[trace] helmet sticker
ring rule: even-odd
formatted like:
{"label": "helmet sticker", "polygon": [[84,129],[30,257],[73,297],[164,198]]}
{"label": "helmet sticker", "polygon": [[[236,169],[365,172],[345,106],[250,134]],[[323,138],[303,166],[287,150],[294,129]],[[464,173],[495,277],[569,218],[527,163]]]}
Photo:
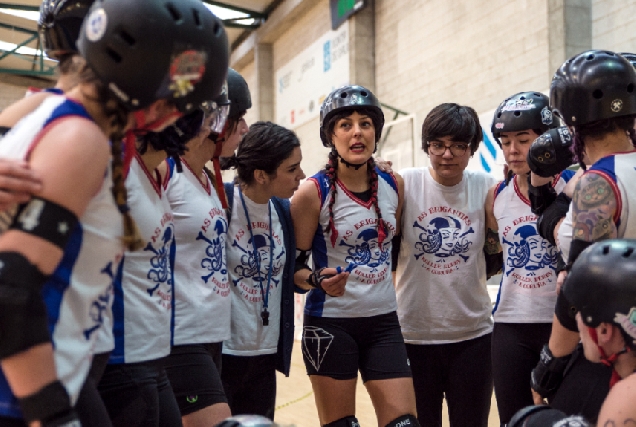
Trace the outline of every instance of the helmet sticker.
{"label": "helmet sticker", "polygon": [[508,101],[501,111],[515,111],[535,109],[535,106],[532,99],[513,100],[515,99]]}
{"label": "helmet sticker", "polygon": [[108,22],[107,16],[105,11],[103,8],[99,8],[94,10],[87,19],[85,29],[87,39],[93,42],[100,40],[105,34]]}
{"label": "helmet sticker", "polygon": [[611,110],[615,113],[617,113],[621,111],[623,107],[623,101],[620,99],[616,99],[611,102]]}
{"label": "helmet sticker", "polygon": [[496,129],[503,129],[504,127],[504,123],[500,122],[498,123],[496,123],[495,126]]}
{"label": "helmet sticker", "polygon": [[570,141],[571,139],[571,135],[569,131],[566,127],[561,127],[557,129],[558,132],[562,141],[562,142],[566,143]]}
{"label": "helmet sticker", "polygon": [[618,323],[629,336],[636,339],[636,307],[632,307],[628,315],[623,314],[617,312],[615,315],[614,322]]}
{"label": "helmet sticker", "polygon": [[553,116],[551,110],[546,105],[541,111],[541,120],[544,125],[548,125],[552,124],[553,120]]}
{"label": "helmet sticker", "polygon": [[205,71],[206,56],[205,52],[191,50],[187,50],[176,56],[172,61],[170,68],[170,90],[174,92],[174,98],[184,97],[194,90],[194,85],[200,81]]}

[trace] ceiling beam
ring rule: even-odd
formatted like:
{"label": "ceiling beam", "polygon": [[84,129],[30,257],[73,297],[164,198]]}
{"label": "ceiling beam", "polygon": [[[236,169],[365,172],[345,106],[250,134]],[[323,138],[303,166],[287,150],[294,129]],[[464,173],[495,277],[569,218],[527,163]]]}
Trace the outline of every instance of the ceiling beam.
{"label": "ceiling beam", "polygon": [[249,15],[249,17],[257,19],[263,19],[263,20],[267,19],[267,14],[260,12],[227,4],[225,2],[212,0],[203,0],[205,3],[216,6],[221,7],[232,10]]}
{"label": "ceiling beam", "polygon": [[0,2],[0,8],[12,9],[26,11],[39,11],[41,7],[37,6],[21,5],[17,4],[7,3]]}

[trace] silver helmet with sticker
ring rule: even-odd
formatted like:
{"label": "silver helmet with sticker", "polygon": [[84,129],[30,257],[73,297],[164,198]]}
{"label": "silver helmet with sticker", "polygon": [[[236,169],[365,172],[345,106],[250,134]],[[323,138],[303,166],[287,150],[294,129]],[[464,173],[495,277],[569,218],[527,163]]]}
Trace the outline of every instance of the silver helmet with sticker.
{"label": "silver helmet with sticker", "polygon": [[96,74],[125,107],[131,110],[143,109],[158,99],[167,99],[175,103],[179,111],[186,112],[199,107],[203,102],[218,97],[226,78],[229,58],[227,36],[220,20],[199,0],[181,0],[177,1],[155,0],[104,0],[95,2],[84,22],[78,43],[79,51]]}
{"label": "silver helmet with sticker", "polygon": [[379,100],[372,92],[363,86],[353,85],[348,85],[339,88],[333,91],[326,97],[321,106],[320,111],[320,134],[322,142],[325,147],[330,147],[331,143],[327,129],[328,123],[332,116],[337,113],[346,110],[361,110],[368,109],[378,113],[378,122],[374,121],[376,142],[379,141],[384,123],[384,117]]}
{"label": "silver helmet with sticker", "polygon": [[501,132],[511,132],[532,129],[539,135],[550,129],[558,127],[560,124],[559,120],[553,115],[549,105],[549,100],[547,96],[538,92],[520,92],[504,100],[495,111],[491,127],[491,131],[497,142],[501,145],[500,138]]}

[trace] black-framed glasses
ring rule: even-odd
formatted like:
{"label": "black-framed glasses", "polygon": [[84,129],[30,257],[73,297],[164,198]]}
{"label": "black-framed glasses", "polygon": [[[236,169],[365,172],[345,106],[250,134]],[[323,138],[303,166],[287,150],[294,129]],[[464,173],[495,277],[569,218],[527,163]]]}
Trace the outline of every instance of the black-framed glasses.
{"label": "black-framed glasses", "polygon": [[465,154],[469,146],[468,144],[464,143],[453,143],[449,145],[445,145],[444,143],[435,141],[427,141],[428,151],[432,155],[443,156],[448,148],[453,156],[461,156]]}

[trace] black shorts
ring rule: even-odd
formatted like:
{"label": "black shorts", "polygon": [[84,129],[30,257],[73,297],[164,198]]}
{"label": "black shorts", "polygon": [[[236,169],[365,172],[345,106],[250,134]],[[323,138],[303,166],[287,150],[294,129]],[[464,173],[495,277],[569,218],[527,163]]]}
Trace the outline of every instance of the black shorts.
{"label": "black shorts", "polygon": [[408,377],[412,376],[408,361],[404,342],[396,312],[371,317],[353,318],[333,318],[305,315],[302,345],[303,357],[308,375],[326,376],[340,380],[346,380],[356,378],[359,370],[363,381]]}
{"label": "black shorts", "polygon": [[221,364],[222,343],[213,343],[211,344],[197,344],[177,346],[173,347],[170,354],[166,359],[165,367],[182,416],[185,416],[209,406],[219,403],[227,403],[220,376]]}

